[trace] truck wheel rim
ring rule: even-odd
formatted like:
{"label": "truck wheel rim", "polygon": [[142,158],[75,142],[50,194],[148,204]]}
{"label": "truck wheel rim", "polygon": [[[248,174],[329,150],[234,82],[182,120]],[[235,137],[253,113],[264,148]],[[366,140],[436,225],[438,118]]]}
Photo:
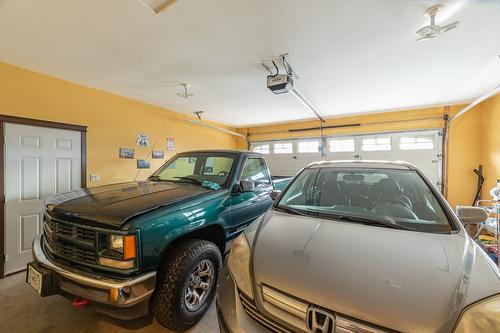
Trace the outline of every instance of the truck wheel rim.
{"label": "truck wheel rim", "polygon": [[204,259],[193,269],[188,278],[185,288],[185,296],[184,298],[186,307],[190,311],[197,311],[205,302],[213,286],[214,280],[214,265],[210,260]]}

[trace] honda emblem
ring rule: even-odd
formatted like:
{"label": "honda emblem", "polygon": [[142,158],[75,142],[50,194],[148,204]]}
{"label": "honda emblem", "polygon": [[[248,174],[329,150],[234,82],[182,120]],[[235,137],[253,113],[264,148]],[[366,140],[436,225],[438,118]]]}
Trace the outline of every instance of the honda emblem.
{"label": "honda emblem", "polygon": [[335,333],[336,319],[334,315],[326,311],[310,306],[307,311],[306,324],[309,332],[314,333]]}

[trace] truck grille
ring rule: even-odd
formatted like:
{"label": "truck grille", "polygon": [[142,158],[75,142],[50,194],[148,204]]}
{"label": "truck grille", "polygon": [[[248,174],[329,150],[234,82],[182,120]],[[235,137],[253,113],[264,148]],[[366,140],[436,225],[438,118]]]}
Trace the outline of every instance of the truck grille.
{"label": "truck grille", "polygon": [[58,220],[55,220],[45,214],[44,219],[44,236],[45,244],[50,252],[55,256],[81,263],[96,264],[96,254],[95,249],[96,233],[94,230],[70,223]]}

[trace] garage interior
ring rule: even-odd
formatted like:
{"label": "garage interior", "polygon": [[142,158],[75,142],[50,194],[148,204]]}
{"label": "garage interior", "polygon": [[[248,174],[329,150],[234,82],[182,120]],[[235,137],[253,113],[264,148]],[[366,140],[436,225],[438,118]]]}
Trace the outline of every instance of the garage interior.
{"label": "garage interior", "polygon": [[[0,123],[3,178],[0,182],[4,203],[1,208],[0,243],[4,250],[0,260],[0,332],[169,332],[149,318],[131,322],[111,319],[86,308],[74,308],[68,300],[55,296],[40,299],[25,282],[27,262],[31,261],[31,242],[41,232],[43,200],[49,195],[85,188],[145,179],[178,152],[206,149],[249,150],[263,154],[273,176],[293,176],[310,162],[325,160],[402,160],[415,164],[446,198],[451,207],[475,204],[479,199],[491,199],[490,191],[500,178],[500,26],[500,3],[496,1],[443,0],[439,1],[370,0],[264,1],[123,0],[71,2],[61,1],[0,0]],[[458,26],[422,41],[416,31],[430,23],[425,10],[436,4],[442,4],[435,21],[442,26],[459,20]],[[293,90],[276,95],[265,84],[279,72],[293,78]],[[204,318],[189,332],[219,332],[214,304]],[[120,156],[123,149],[133,149],[133,158]],[[41,144],[44,139],[55,141],[54,147]],[[17,201],[17,190],[29,196]],[[139,168],[139,160],[147,162],[147,169]],[[29,199],[29,206],[20,204]]]}

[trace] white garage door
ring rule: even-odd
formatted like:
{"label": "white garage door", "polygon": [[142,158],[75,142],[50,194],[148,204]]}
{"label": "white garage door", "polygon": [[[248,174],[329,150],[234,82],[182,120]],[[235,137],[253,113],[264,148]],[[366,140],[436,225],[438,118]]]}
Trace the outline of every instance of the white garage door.
{"label": "white garage door", "polygon": [[302,168],[312,162],[322,160],[351,160],[355,159],[372,160],[405,161],[417,166],[439,190],[441,178],[441,141],[440,130],[357,135],[351,136],[326,137],[326,157],[321,157],[319,152],[320,138],[254,142],[251,145],[251,149],[264,154],[272,174],[276,176],[293,176]]}

